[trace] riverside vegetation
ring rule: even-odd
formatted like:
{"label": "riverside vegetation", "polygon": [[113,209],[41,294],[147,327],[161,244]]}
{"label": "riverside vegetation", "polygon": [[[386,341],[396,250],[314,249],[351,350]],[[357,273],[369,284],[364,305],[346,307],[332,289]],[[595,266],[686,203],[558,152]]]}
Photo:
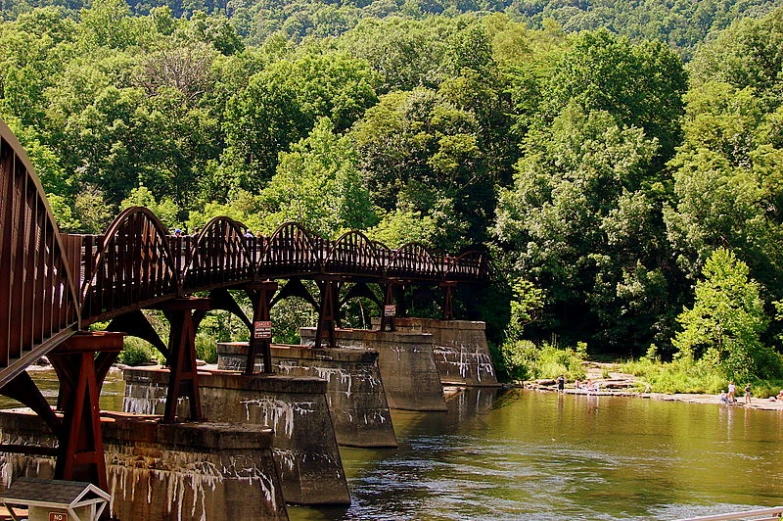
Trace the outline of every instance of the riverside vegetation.
{"label": "riverside vegetation", "polygon": [[[192,230],[218,215],[228,215],[265,234],[286,220],[296,220],[326,238],[355,228],[393,248],[411,240],[453,252],[472,244],[484,244],[494,255],[494,285],[463,296],[463,316],[486,320],[500,370],[510,379],[580,370],[571,357],[626,358],[656,391],[716,391],[729,379],[774,385],[783,377],[781,350],[783,202],[783,11],[776,2],[717,0],[690,2],[574,2],[413,0],[256,2],[77,0],[0,0],[0,112],[29,152],[63,231],[100,233],[120,209],[133,205],[149,206],[167,226]],[[248,335],[237,318],[216,312],[204,321],[199,346],[207,359],[215,340],[241,340]],[[287,301],[274,308],[275,341],[296,342],[296,326],[313,318],[303,302]],[[370,302],[352,301],[343,309],[346,326],[361,326],[375,310]],[[124,358],[149,358],[150,348],[133,343]]]}

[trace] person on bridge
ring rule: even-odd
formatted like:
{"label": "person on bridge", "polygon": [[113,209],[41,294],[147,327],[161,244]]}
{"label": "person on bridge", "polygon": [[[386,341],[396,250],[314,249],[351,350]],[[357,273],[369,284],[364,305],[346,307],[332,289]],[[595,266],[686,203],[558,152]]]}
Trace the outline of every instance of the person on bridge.
{"label": "person on bridge", "polygon": [[245,230],[244,237],[249,238],[251,238],[255,236],[249,228]]}

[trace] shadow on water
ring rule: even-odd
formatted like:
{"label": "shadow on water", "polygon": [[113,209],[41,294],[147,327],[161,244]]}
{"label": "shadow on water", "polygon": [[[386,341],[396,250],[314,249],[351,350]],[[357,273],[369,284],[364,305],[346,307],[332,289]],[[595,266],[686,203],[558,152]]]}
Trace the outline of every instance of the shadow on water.
{"label": "shadow on water", "polygon": [[399,448],[384,450],[345,449],[341,451],[353,498],[351,507],[338,509],[290,508],[291,520],[344,520],[367,519],[437,520],[500,519],[550,520],[575,519],[589,520],[668,519],[783,504],[783,430],[781,413],[706,405],[643,400],[634,398],[559,395],[513,390],[501,393],[478,388],[449,396],[447,413],[393,412]]}

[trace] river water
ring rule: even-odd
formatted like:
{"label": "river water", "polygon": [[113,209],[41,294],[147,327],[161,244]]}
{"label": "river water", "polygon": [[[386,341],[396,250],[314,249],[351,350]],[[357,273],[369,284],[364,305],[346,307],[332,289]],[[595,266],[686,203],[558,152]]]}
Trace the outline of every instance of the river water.
{"label": "river water", "polygon": [[[501,391],[478,389],[449,394],[447,413],[392,412],[399,448],[378,450],[345,448],[340,449],[353,500],[349,508],[322,508],[288,507],[291,521],[340,520],[666,520],[783,504],[783,411],[746,410],[740,407],[657,401],[638,398],[554,394],[517,390]],[[111,372],[101,395],[102,409],[121,410],[124,384],[119,372]],[[45,394],[56,398],[57,380],[49,370],[33,375]]]}
{"label": "river water", "polygon": [[420,413],[396,412],[393,417],[400,447],[392,450],[345,449],[341,451],[353,498],[350,508],[336,509],[289,508],[291,520],[347,520],[364,519],[427,520],[666,520],[783,504],[783,415],[778,411],[746,410],[740,407],[667,402],[637,398],[560,395],[517,390],[500,393],[478,390],[458,394],[449,401],[449,413]]}

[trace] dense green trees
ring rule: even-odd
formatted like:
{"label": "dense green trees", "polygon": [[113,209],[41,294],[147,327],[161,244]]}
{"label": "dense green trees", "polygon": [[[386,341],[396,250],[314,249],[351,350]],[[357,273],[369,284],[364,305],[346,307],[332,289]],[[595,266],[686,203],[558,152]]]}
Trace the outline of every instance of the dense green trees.
{"label": "dense green trees", "polygon": [[[0,24],[0,113],[26,146],[64,229],[98,232],[119,209],[135,203],[154,208],[167,225],[192,228],[221,213],[240,220],[255,231],[268,232],[284,220],[301,220],[313,231],[332,237],[354,227],[394,247],[413,240],[452,251],[480,242],[496,253],[494,298],[484,309],[499,342],[520,292],[536,296],[536,314],[523,332],[530,339],[558,337],[588,342],[591,350],[641,355],[654,343],[658,354],[698,353],[695,333],[714,339],[729,318],[703,311],[721,300],[701,294],[725,272],[738,272],[754,294],[751,333],[734,335],[731,352],[768,356],[781,331],[773,317],[773,302],[782,302],[783,110],[780,73],[783,9],[735,23],[692,52],[694,43],[755,7],[762,11],[772,4],[718,2],[625,4],[588,2],[566,6],[544,2],[346,2],[339,4],[204,1],[127,3],[108,0],[35,8],[33,1],[3,0],[5,21]],[[722,353],[730,374],[763,374],[765,368]],[[621,20],[624,36],[610,31]],[[459,14],[481,9],[503,13]]]}

